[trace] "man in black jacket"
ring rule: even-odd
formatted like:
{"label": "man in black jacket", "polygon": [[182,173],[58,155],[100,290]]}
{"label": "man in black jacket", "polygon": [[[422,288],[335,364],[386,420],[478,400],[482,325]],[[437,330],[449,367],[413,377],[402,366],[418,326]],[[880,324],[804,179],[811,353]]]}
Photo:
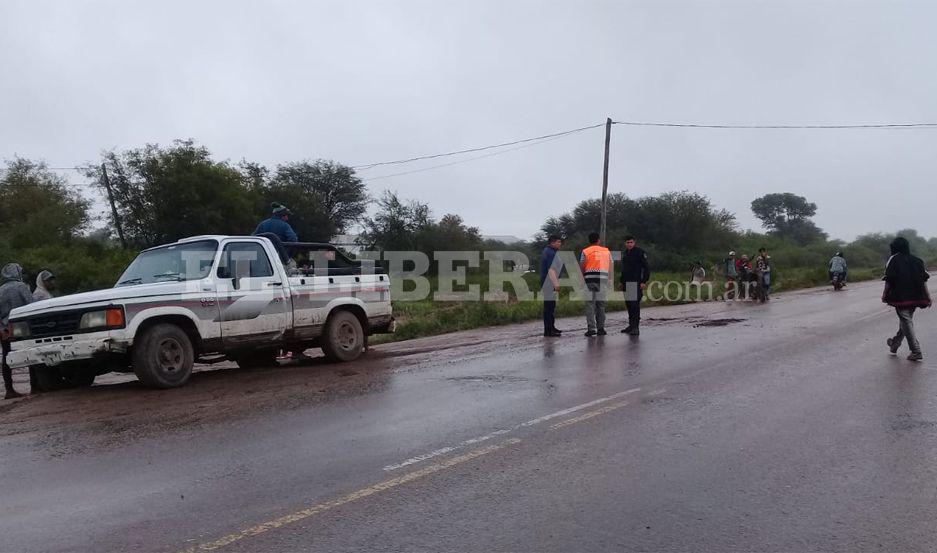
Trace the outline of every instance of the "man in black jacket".
{"label": "man in black jacket", "polygon": [[886,265],[884,280],[885,284],[881,301],[895,308],[899,319],[899,328],[895,337],[886,340],[892,354],[896,353],[905,338],[911,351],[907,359],[914,361],[922,361],[922,353],[915,332],[912,318],[915,309],[930,307],[931,300],[926,282],[929,276],[921,259],[911,255],[908,240],[899,236],[890,243],[891,255]]}
{"label": "man in black jacket", "polygon": [[647,253],[636,245],[635,237],[630,235],[625,237],[625,246],[622,258],[621,282],[629,317],[629,325],[620,332],[635,336],[639,335],[640,309],[640,302],[650,277]]}

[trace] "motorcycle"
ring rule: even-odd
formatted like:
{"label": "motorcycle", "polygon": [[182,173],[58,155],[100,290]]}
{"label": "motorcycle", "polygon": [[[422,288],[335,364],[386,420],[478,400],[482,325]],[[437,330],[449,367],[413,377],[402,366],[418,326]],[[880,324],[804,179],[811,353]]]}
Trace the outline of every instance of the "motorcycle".
{"label": "motorcycle", "polygon": [[841,291],[844,286],[843,274],[839,272],[833,272],[831,281],[835,292],[836,291]]}

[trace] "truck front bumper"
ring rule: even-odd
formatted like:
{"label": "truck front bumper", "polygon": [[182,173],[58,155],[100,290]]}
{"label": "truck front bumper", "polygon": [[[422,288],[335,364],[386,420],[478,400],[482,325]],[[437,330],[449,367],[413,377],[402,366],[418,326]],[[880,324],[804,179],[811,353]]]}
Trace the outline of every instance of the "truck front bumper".
{"label": "truck front bumper", "polygon": [[18,368],[39,365],[55,366],[67,362],[83,360],[110,353],[123,353],[127,351],[126,345],[115,341],[108,331],[40,339],[26,339],[11,343],[12,349],[7,357],[8,364],[14,368]]}

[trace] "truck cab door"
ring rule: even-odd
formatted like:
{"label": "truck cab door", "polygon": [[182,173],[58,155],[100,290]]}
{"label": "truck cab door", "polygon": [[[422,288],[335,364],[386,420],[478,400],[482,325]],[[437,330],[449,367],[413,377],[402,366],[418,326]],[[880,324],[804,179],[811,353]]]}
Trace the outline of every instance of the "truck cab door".
{"label": "truck cab door", "polygon": [[252,346],[271,346],[282,340],[292,324],[292,311],[289,284],[273,264],[262,243],[250,241],[235,242],[225,244],[216,274],[218,283],[217,290],[223,344],[226,350],[242,348]]}

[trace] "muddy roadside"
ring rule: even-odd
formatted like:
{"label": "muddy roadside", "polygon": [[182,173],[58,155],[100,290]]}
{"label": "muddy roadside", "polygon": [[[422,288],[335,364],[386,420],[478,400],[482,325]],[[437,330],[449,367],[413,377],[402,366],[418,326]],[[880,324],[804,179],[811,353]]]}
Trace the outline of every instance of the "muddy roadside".
{"label": "muddy roadside", "polygon": [[[540,348],[543,344],[541,322],[533,322],[478,329],[373,346],[362,359],[349,364],[330,364],[315,350],[308,351],[313,357],[305,361],[254,369],[241,369],[229,362],[198,366],[190,382],[182,388],[167,390],[148,389],[138,382],[133,374],[111,374],[100,376],[93,387],[28,396],[18,400],[0,402],[0,439],[40,439],[46,443],[82,443],[84,448],[130,442],[148,435],[172,432],[285,410],[303,408],[349,396],[379,392],[395,374],[455,363],[474,358]],[[645,326],[672,325],[699,328],[744,323],[747,309],[758,309],[757,305],[734,305],[730,314],[722,301],[648,308],[644,320]],[[582,317],[568,317],[558,321],[572,339],[580,338],[585,325]],[[609,313],[607,324],[611,330],[625,325],[627,314]],[[28,378],[25,371],[16,371],[15,379],[18,390],[28,391]],[[789,292],[788,297],[817,293],[818,289]],[[57,440],[56,436],[81,434],[82,440]]]}

